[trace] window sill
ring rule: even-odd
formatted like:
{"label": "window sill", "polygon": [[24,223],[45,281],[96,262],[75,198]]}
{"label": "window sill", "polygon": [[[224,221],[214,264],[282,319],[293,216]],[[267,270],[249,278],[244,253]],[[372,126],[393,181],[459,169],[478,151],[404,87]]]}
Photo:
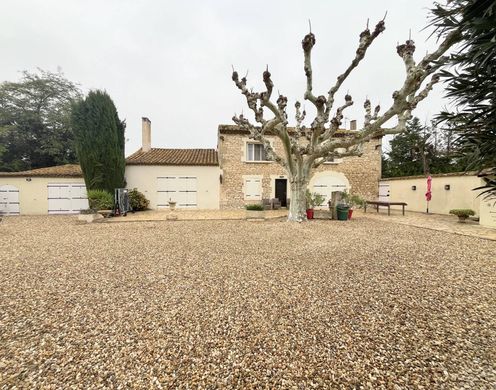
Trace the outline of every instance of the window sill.
{"label": "window sill", "polygon": [[245,160],[244,162],[248,164],[269,164],[274,162],[272,161],[249,161]]}

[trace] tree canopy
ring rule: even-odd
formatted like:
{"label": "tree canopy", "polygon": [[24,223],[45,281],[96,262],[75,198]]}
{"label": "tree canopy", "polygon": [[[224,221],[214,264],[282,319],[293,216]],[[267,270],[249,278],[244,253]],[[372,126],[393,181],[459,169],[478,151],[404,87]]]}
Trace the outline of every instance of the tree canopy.
{"label": "tree canopy", "polygon": [[438,36],[442,38],[457,31],[457,50],[449,57],[450,68],[440,73],[447,83],[446,96],[451,99],[454,108],[441,113],[438,118],[440,122],[448,125],[457,130],[459,136],[458,141],[464,154],[470,157],[468,168],[479,168],[491,172],[487,177],[486,194],[496,195],[496,55],[496,0],[452,0],[445,5],[437,4],[432,11],[433,15],[432,24],[437,28]]}
{"label": "tree canopy", "polygon": [[23,72],[20,80],[16,82],[4,82],[0,84],[0,171],[19,171],[76,162],[77,158],[75,152],[73,136],[70,125],[71,104],[82,95],[76,84],[66,79],[62,73],[52,73],[47,71],[39,70],[35,73]]}
{"label": "tree canopy", "polygon": [[114,189],[124,187],[125,158],[124,153],[125,137],[124,139],[125,123],[119,119],[117,110],[110,96],[104,91],[95,90],[90,92],[86,98],[74,104],[72,115],[72,127],[74,132],[77,153],[87,189],[107,190],[113,194]]}

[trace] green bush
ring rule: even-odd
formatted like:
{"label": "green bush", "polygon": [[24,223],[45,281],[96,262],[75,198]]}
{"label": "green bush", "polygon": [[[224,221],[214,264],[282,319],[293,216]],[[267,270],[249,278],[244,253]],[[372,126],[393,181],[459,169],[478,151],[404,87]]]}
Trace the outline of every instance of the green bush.
{"label": "green bush", "polygon": [[142,211],[147,209],[149,205],[149,200],[145,197],[143,193],[140,192],[135,188],[128,192],[129,200],[130,205],[133,211]]}
{"label": "green bush", "polygon": [[114,196],[108,192],[104,190],[88,190],[87,192],[89,204],[90,208],[96,210],[106,210],[113,209],[114,205]]}
{"label": "green bush", "polygon": [[453,209],[449,211],[449,213],[457,216],[463,218],[467,218],[470,216],[476,215],[475,214],[475,212],[473,210],[469,209]]}
{"label": "green bush", "polygon": [[342,192],[342,200],[344,200],[350,207],[355,208],[360,208],[364,207],[365,201],[363,198],[356,194],[352,195],[347,192]]}
{"label": "green bush", "polygon": [[264,209],[263,205],[261,204],[250,204],[245,206],[246,208],[246,210],[257,211],[263,211]]}
{"label": "green bush", "polygon": [[309,209],[313,209],[315,206],[319,206],[324,202],[325,198],[323,195],[316,193],[317,192],[311,193],[307,188],[306,193],[306,208]]}

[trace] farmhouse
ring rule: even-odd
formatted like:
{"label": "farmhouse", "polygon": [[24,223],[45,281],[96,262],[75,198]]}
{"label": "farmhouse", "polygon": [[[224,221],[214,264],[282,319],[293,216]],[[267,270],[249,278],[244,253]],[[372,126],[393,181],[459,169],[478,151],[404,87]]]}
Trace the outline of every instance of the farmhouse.
{"label": "farmhouse", "polygon": [[[278,198],[285,207],[290,197],[285,170],[275,162],[267,161],[262,145],[250,139],[247,132],[237,126],[220,125],[218,129],[218,149],[171,149],[151,147],[151,120],[142,117],[142,147],[127,158],[125,176],[127,188],[138,188],[150,201],[150,209],[168,208],[168,201],[175,201],[178,208],[212,209],[225,208],[241,208],[248,203],[260,202],[264,199]],[[0,173],[0,214],[65,214],[76,213],[88,207],[85,185],[79,165],[66,165],[20,172]],[[333,191],[342,191],[348,188],[368,198],[376,198],[381,171],[381,138],[366,142],[362,157],[351,157],[327,162],[317,169],[310,183],[311,190],[325,196],[327,201]],[[283,151],[278,138],[269,136],[275,151]],[[344,136],[352,130],[340,130],[336,136]]]}
{"label": "farmhouse", "polygon": [[[267,160],[261,144],[249,138],[249,132],[233,125],[220,125],[218,129],[218,142],[219,162],[222,176],[220,192],[220,208],[242,208],[247,203],[259,202],[263,199],[278,198],[281,202],[282,206],[286,206],[290,196],[286,173],[283,167],[276,163]],[[348,190],[352,188],[354,192],[370,199],[376,199],[378,191],[378,184],[381,177],[381,154],[382,138],[377,138],[365,143],[362,156],[358,157],[348,157],[326,162],[316,169],[309,186],[311,191],[319,193],[325,197],[322,207],[326,207],[332,192]],[[276,136],[266,135],[275,151],[283,155],[283,148],[280,140]],[[357,130],[353,120],[351,130],[341,130],[337,132],[336,137],[343,137]]]}
{"label": "farmhouse", "polygon": [[80,210],[88,208],[85,183],[79,165],[70,164],[60,166],[36,169],[20,172],[0,172],[0,214],[9,215],[15,215],[24,214],[28,215],[45,214],[76,213]]}
{"label": "farmhouse", "polygon": [[217,151],[213,149],[164,149],[151,147],[151,121],[147,118],[142,118],[142,147],[126,159],[126,167],[125,176],[128,188],[136,188],[143,193],[150,201],[150,208],[157,209],[168,207],[169,200],[177,202],[177,208],[219,209],[219,168]]}
{"label": "farmhouse", "polygon": [[[138,188],[150,201],[150,208],[157,209],[168,207],[169,200],[175,200],[178,208],[219,209],[219,169],[216,149],[175,149],[151,148],[151,121],[147,118],[142,118],[142,147],[127,158],[125,175],[127,188]],[[54,167],[44,168],[21,172],[0,172],[0,214],[8,215],[29,214],[73,214],[88,208],[88,203],[85,184],[79,165],[65,165]]]}

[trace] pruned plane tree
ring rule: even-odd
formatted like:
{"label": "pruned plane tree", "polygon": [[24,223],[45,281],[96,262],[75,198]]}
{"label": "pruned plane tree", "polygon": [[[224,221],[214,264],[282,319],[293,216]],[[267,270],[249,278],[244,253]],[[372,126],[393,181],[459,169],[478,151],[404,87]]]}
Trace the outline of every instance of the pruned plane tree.
{"label": "pruned plane tree", "polygon": [[[373,138],[389,134],[395,134],[404,130],[406,123],[411,117],[411,113],[417,106],[419,102],[426,98],[433,87],[439,80],[439,76],[436,72],[445,61],[444,54],[456,40],[457,32],[447,35],[434,52],[426,54],[418,63],[414,59],[415,45],[411,39],[396,47],[397,53],[404,62],[406,73],[403,85],[392,93],[393,103],[382,114],[379,105],[372,109],[371,102],[367,99],[364,103],[364,124],[360,130],[339,138],[334,136],[342,122],[345,109],[354,104],[352,97],[347,92],[342,103],[335,108],[335,96],[345,81],[365,57],[368,49],[376,39],[386,28],[384,19],[377,23],[372,32],[368,27],[360,33],[358,47],[354,57],[345,71],[337,77],[335,84],[329,89],[327,96],[315,94],[313,90],[313,74],[311,58],[312,50],[316,42],[315,35],[310,31],[302,41],[304,56],[304,71],[306,78],[306,88],[303,97],[315,106],[316,114],[309,126],[304,125],[306,114],[299,101],[295,101],[295,125],[289,126],[287,110],[288,98],[280,93],[274,103],[274,85],[268,67],[263,73],[264,91],[255,92],[247,87],[247,77],[240,78],[237,71],[233,70],[232,79],[237,87],[246,98],[248,107],[254,112],[255,124],[242,114],[233,116],[234,122],[249,133],[251,138],[263,144],[268,159],[276,162],[283,166],[287,172],[291,199],[288,221],[306,221],[305,193],[314,169],[329,159],[361,155],[363,144]],[[283,153],[274,150],[266,136],[270,134],[274,135],[282,141]],[[398,123],[393,127],[388,128],[383,125],[395,117]]]}

